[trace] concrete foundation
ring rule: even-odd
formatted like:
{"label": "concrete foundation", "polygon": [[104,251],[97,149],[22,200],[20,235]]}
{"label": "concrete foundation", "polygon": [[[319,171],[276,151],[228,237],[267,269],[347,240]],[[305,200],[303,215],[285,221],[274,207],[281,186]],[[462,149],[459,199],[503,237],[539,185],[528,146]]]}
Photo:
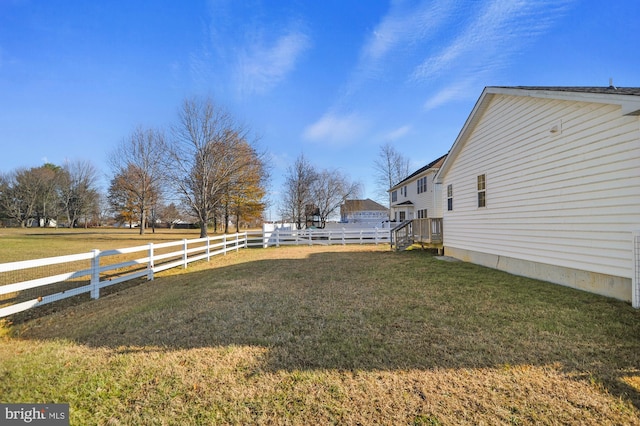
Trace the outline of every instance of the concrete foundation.
{"label": "concrete foundation", "polygon": [[541,263],[517,259],[505,256],[501,256],[461,249],[445,247],[444,254],[464,261],[504,271],[512,274],[541,280],[586,291],[597,294],[625,301],[632,302],[632,279],[620,277]]}

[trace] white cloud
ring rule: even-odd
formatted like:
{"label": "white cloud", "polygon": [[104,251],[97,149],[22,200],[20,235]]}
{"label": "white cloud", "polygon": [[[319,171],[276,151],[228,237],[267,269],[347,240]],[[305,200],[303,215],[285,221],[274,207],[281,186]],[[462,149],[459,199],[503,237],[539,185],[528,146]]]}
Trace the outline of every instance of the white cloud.
{"label": "white cloud", "polygon": [[450,5],[452,1],[443,1],[429,2],[423,1],[418,6],[411,8],[407,7],[401,2],[394,4],[389,12],[381,21],[372,32],[362,50],[362,58],[366,61],[371,60],[376,61],[381,59],[391,51],[419,41],[423,41],[433,35],[438,28],[445,22],[448,15],[451,11]]}
{"label": "white cloud", "polygon": [[264,93],[270,90],[287,77],[295,68],[296,63],[304,51],[311,47],[309,37],[300,30],[291,30],[270,44],[261,39],[256,41],[253,45],[247,47],[238,57],[236,73],[240,87],[242,93]]}
{"label": "white cloud", "polygon": [[390,141],[395,141],[403,137],[408,134],[411,129],[410,125],[405,125],[393,130],[385,135],[383,139]]}
{"label": "white cloud", "polygon": [[196,83],[205,86],[217,85],[218,93],[229,90],[242,97],[250,95],[267,93],[283,82],[294,71],[302,56],[311,46],[311,39],[303,21],[289,16],[285,13],[277,22],[266,20],[260,10],[265,5],[225,0],[209,0],[210,19],[206,29],[206,40],[201,49],[190,57],[190,71]]}
{"label": "white cloud", "polygon": [[463,99],[476,98],[478,94],[478,90],[476,82],[476,77],[462,81],[457,81],[439,91],[428,99],[424,104],[424,110],[428,111],[438,107],[451,101]]}
{"label": "white cloud", "polygon": [[570,0],[561,1],[539,0],[491,0],[481,4],[481,10],[476,14],[477,18],[462,27],[455,37],[437,53],[427,56],[413,72],[411,77],[415,81],[423,81],[453,73],[466,77],[484,71],[501,69],[510,62],[515,53],[531,40],[549,28],[555,19],[559,19]]}
{"label": "white cloud", "polygon": [[356,114],[352,114],[344,116],[338,116],[332,113],[327,113],[316,122],[305,129],[303,133],[303,139],[315,142],[327,143],[331,145],[342,145],[349,144],[362,135],[368,126],[367,121]]}

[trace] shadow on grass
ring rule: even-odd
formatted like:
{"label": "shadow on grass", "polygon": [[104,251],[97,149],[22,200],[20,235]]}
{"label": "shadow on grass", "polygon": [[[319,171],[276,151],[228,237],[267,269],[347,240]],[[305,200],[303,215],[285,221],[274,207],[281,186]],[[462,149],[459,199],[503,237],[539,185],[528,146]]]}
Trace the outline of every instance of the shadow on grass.
{"label": "shadow on grass", "polygon": [[446,263],[420,252],[404,253],[377,252],[315,253],[304,259],[268,259],[167,276],[65,309],[54,314],[24,322],[16,329],[22,338],[70,340],[94,347],[105,347],[121,351],[133,350],[166,351],[178,349],[250,345],[268,348],[263,368],[268,371],[332,369],[345,370],[447,369],[500,368],[515,365],[556,365],[576,377],[601,382],[612,395],[628,398],[640,409],[640,393],[622,381],[623,376],[640,376],[640,313],[622,302],[465,263]]}

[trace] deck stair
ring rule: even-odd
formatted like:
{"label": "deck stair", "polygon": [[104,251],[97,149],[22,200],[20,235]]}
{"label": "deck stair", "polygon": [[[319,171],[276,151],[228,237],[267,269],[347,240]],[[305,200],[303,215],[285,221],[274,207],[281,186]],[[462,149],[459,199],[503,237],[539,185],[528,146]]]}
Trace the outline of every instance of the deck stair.
{"label": "deck stair", "polygon": [[414,244],[420,244],[422,248],[437,248],[439,251],[443,249],[443,233],[442,218],[427,218],[421,219],[406,220],[400,223],[391,230],[391,248],[397,251],[405,250]]}
{"label": "deck stair", "polygon": [[391,248],[397,251],[405,250],[409,247],[414,244],[413,231],[413,220],[407,220],[402,222],[396,226],[391,230]]}

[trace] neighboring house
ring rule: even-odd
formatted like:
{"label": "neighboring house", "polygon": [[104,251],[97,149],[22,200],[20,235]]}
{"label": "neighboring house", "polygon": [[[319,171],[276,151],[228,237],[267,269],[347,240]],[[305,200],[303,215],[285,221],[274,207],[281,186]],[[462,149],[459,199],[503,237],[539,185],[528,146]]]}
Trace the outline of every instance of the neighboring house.
{"label": "neighboring house", "polygon": [[442,207],[441,186],[434,183],[435,176],[447,156],[444,155],[419,169],[394,186],[389,190],[391,210],[391,219],[396,222],[391,232],[391,247],[397,250],[403,250],[418,242],[423,247],[437,248],[440,252],[442,248]]}
{"label": "neighboring house", "polygon": [[370,199],[366,199],[364,200],[346,200],[340,207],[341,222],[346,223],[381,223],[389,220],[389,209]]}
{"label": "neighboring house", "polygon": [[434,177],[446,158],[446,154],[439,158],[419,169],[394,186],[389,190],[390,202],[391,209],[390,216],[392,221],[402,222],[408,220],[430,218],[442,218],[442,199],[439,186],[434,185]]}
{"label": "neighboring house", "polygon": [[445,254],[463,260],[632,302],[635,307],[640,307],[640,284],[633,274],[640,275],[640,254],[633,252],[634,231],[640,230],[640,88],[538,87],[487,87],[483,91],[436,176],[436,182],[442,185]]}

